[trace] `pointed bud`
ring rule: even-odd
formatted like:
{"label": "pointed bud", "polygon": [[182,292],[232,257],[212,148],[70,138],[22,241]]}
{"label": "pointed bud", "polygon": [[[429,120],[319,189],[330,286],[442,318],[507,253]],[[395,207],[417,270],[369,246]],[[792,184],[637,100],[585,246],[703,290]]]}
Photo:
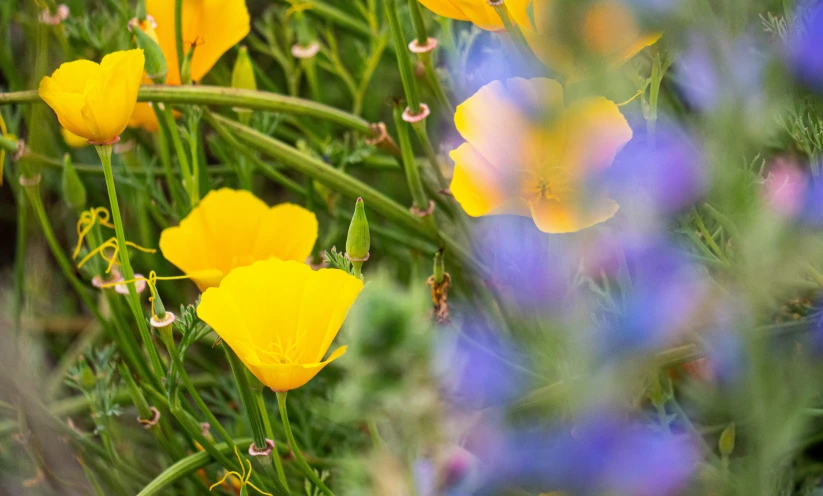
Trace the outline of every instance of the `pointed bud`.
{"label": "pointed bud", "polygon": [[718,446],[721,453],[724,457],[728,457],[733,451],[735,446],[735,442],[736,434],[735,424],[732,423],[724,429],[722,433],[718,442]]}
{"label": "pointed bud", "polygon": [[187,85],[192,83],[191,69],[193,58],[194,53],[196,48],[196,44],[192,44],[189,52],[185,56],[181,68],[181,78],[182,84]]}
{"label": "pointed bud", "polygon": [[145,57],[145,62],[144,69],[149,78],[157,84],[164,84],[167,72],[167,63],[160,47],[156,40],[137,26],[133,26],[132,30],[139,48],[143,49]]}
{"label": "pointed bud", "polygon": [[240,89],[257,90],[254,68],[246,46],[241,46],[233,68],[231,84],[232,88]]}
{"label": "pointed bud", "polygon": [[153,302],[153,309],[156,316],[160,319],[164,319],[166,316],[166,310],[161,298],[160,297],[159,293],[155,293],[155,296]]}
{"label": "pointed bud", "polygon": [[439,250],[435,252],[433,270],[434,281],[438,284],[442,283],[445,277],[443,250]]}
{"label": "pointed bud", "polygon": [[358,198],[356,202],[355,209],[348,232],[346,244],[346,251],[349,258],[354,262],[358,261],[362,263],[369,256],[370,242],[370,235],[368,223],[362,198]]}
{"label": "pointed bud", "polygon": [[86,190],[75,169],[72,163],[70,155],[67,154],[64,156],[62,180],[62,188],[64,199],[69,206],[78,212],[82,211],[86,208],[87,198]]}

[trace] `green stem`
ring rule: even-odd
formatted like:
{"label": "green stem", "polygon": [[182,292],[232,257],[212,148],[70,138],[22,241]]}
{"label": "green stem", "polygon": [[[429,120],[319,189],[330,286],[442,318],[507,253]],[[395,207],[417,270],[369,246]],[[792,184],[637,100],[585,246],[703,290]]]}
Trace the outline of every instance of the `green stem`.
{"label": "green stem", "polygon": [[183,32],[183,23],[182,19],[183,15],[183,0],[175,0],[175,15],[174,19],[175,33],[175,44],[178,67],[178,74],[182,75],[182,66],[184,59]]}
{"label": "green stem", "polygon": [[415,161],[410,138],[408,131],[408,124],[402,118],[403,111],[400,106],[395,105],[393,112],[403,163],[408,185],[416,208],[421,212],[428,210],[429,201],[424,191],[422,181],[419,172],[417,162]]}
{"label": "green stem", "polygon": [[[130,261],[123,224],[118,202],[111,161],[112,145],[98,145],[96,148],[102,164],[108,193],[118,246],[118,257],[123,269],[123,277],[127,280],[134,280],[134,273]],[[142,310],[137,292],[134,283],[127,283],[127,287],[129,295],[128,302],[138,326],[142,341],[149,356],[155,378],[160,377],[165,373],[157,351],[152,340],[145,316]]]}
{"label": "green stem", "polygon": [[[261,383],[253,392],[257,403],[258,409],[261,413],[263,421],[266,437],[276,443],[274,434],[266,405],[264,400],[263,393],[264,391]],[[279,451],[275,449],[270,456],[274,467],[278,477],[284,486],[288,487],[288,483],[283,469],[282,462],[280,458]]]}
{"label": "green stem", "polygon": [[39,184],[25,186],[24,189],[39,221],[51,252],[69,283],[96,320],[108,331],[123,353],[125,357],[136,369],[148,374],[151,379],[155,379],[154,375],[149,373],[148,368],[138,350],[134,349],[129,345],[129,341],[119,334],[118,329],[111,327],[97,307],[96,303],[89,294],[87,289],[75,274],[72,264],[61,248],[57,240],[53,229],[42,202],[39,191]]}
{"label": "green stem", "polygon": [[[234,376],[243,407],[251,429],[254,441],[253,445],[256,450],[262,451],[268,448],[267,436],[262,415],[251,388],[245,365],[239,359],[231,348],[224,343],[224,348]],[[288,494],[287,486],[282,482],[279,474],[273,467],[272,462],[264,458],[261,464],[268,477],[286,494]],[[279,458],[275,444],[274,456]]]}
{"label": "green stem", "polygon": [[428,41],[428,35],[418,0],[408,0],[409,8],[411,15],[412,23],[415,30],[417,42],[422,45],[426,44]]}
{"label": "green stem", "polygon": [[[269,92],[202,85],[192,86],[143,85],[140,89],[138,96],[139,102],[164,102],[168,104],[192,104],[231,107],[313,117],[338,124],[369,137],[377,137],[378,133],[371,127],[371,123],[355,115],[333,107],[308,100]],[[10,104],[39,103],[41,100],[36,90],[18,92],[0,93],[0,105]]]}
{"label": "green stem", "polygon": [[312,482],[317,487],[327,496],[334,496],[333,492],[321,481],[315,472],[307,463],[295,441],[288,417],[286,401],[287,392],[276,392],[281,418],[289,445],[296,458],[298,464],[305,474]]}
{"label": "green stem", "polygon": [[504,26],[506,32],[514,45],[517,52],[524,64],[528,65],[534,56],[520,28],[511,21],[505,1],[499,0],[494,6],[495,10],[499,16]]}
{"label": "green stem", "polygon": [[189,202],[192,208],[198,203],[199,193],[193,182],[192,170],[177,127],[171,106],[167,105],[163,105],[163,111],[165,122],[167,126],[177,158],[181,168],[182,178],[184,186],[189,196]]}
{"label": "green stem", "polygon": [[384,11],[385,15],[388,19],[394,42],[397,60],[406,99],[411,113],[415,115],[419,113],[420,109],[420,100],[419,91],[414,76],[414,72],[406,44],[397,12],[396,0],[384,0]]}

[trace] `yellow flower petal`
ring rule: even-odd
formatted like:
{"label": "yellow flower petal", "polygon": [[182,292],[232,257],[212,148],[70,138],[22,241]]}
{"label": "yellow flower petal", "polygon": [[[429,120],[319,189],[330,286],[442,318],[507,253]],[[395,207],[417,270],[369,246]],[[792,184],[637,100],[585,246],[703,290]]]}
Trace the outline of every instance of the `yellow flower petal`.
{"label": "yellow flower petal", "polygon": [[249,192],[224,188],[209,193],[189,215],[176,227],[166,229],[162,232],[159,245],[164,256],[194,280],[202,290],[219,284],[220,280],[234,268],[249,265],[255,261],[271,258],[304,262],[311,252],[317,237],[317,222],[314,214],[298,206],[286,204],[270,208],[262,201]]}
{"label": "yellow flower petal", "polygon": [[[419,0],[422,4],[437,15],[461,21],[470,21],[478,27],[485,30],[496,31],[504,29],[504,25],[494,7],[490,6],[486,0]],[[506,5],[510,17],[515,23],[527,19],[527,8],[531,0],[507,0]]]}
{"label": "yellow flower petal", "polygon": [[506,182],[504,177],[469,143],[465,143],[458,148],[450,152],[450,156],[455,163],[455,167],[450,189],[454,197],[468,215],[475,217],[492,214],[508,214],[529,215],[528,205],[506,192],[503,186]]}
{"label": "yellow flower petal", "polygon": [[67,129],[61,126],[61,134],[63,138],[67,145],[73,148],[80,148],[89,145],[88,140],[82,137],[76,135]]}
{"label": "yellow flower petal", "polygon": [[548,233],[568,233],[578,231],[606,221],[614,216],[619,209],[619,205],[611,199],[602,199],[593,206],[584,204],[583,202],[559,201],[543,199],[530,203],[532,216],[538,228],[542,231]]}
{"label": "yellow flower petal", "polygon": [[326,361],[322,359],[338,332],[351,306],[362,289],[362,281],[338,269],[325,269],[314,271],[306,265],[296,262],[271,259],[235,269],[216,287],[209,288],[203,295],[197,310],[198,316],[210,325],[233,350],[254,375],[269,387],[277,391],[286,391],[303,385],[327,364],[345,353],[345,347],[338,348]]}
{"label": "yellow flower petal", "polygon": [[106,142],[118,137],[126,127],[136,101],[144,66],[144,55],[141,49],[111,53],[105,57],[100,65],[89,61],[78,61],[66,63],[56,70],[52,76],[43,78],[40,84],[39,92],[42,99],[55,111],[62,126],[74,134],[94,142]]}
{"label": "yellow flower petal", "polygon": [[527,144],[538,123],[525,111],[534,108],[538,105],[553,105],[562,101],[562,87],[555,81],[545,78],[538,78],[527,80],[520,78],[513,78],[506,81],[506,86],[498,80],[486,85],[457,107],[454,119],[456,128],[463,138],[468,142],[495,168],[504,175],[523,166],[530,152]]}
{"label": "yellow flower petal", "polygon": [[[184,54],[188,52],[192,44],[196,44],[191,70],[193,81],[200,81],[225,52],[242,40],[250,32],[250,17],[244,0],[183,0],[183,36]],[[167,0],[147,0],[147,12],[153,16],[157,24],[156,33],[159,44],[166,59],[168,67],[167,84],[177,85],[181,82],[176,48],[175,29],[174,2]]]}
{"label": "yellow flower petal", "polygon": [[632,137],[632,131],[626,120],[615,103],[602,97],[595,97],[576,101],[567,107],[564,119],[567,125],[565,150],[562,161],[577,172],[589,173],[610,165],[619,151]]}

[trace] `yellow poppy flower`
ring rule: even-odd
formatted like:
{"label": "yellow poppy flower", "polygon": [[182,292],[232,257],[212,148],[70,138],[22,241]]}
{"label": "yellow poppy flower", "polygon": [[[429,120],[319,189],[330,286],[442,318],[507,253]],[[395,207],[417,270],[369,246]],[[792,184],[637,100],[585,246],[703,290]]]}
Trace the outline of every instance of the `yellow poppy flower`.
{"label": "yellow poppy flower", "polygon": [[[489,5],[487,0],[420,0],[420,3],[437,15],[457,20],[469,21],[484,30],[493,31],[503,30],[504,26],[495,8]],[[512,19],[521,19],[527,17],[526,10],[531,0],[506,0],[505,4]]]}
{"label": "yellow poppy flower", "polygon": [[[159,122],[151,104],[147,102],[138,102],[135,106],[133,112],[127,126],[134,128],[142,128],[149,132],[156,133],[159,128]],[[142,83],[145,85],[154,85],[153,81],[144,75]]]}
{"label": "yellow poppy flower", "polygon": [[164,257],[192,278],[201,290],[219,285],[221,280],[236,267],[247,266],[256,261],[274,258],[304,262],[309,256],[317,238],[318,225],[315,214],[295,204],[283,203],[270,208],[262,201],[247,191],[224,188],[209,192],[202,200],[178,226],[165,229],[161,234],[159,245]]}
{"label": "yellow poppy flower", "polygon": [[[471,216],[510,214],[531,216],[539,229],[550,234],[577,231],[609,219],[618,211],[618,205],[603,194],[587,187],[587,179],[593,173],[610,165],[618,151],[631,139],[632,131],[616,105],[602,97],[584,98],[563,106],[563,87],[556,81],[545,78],[524,79],[514,78],[505,82],[495,81],[485,86],[458,107],[455,116],[455,125],[466,142],[449,154],[456,164],[450,189],[464,210]],[[536,116],[534,112],[543,112],[544,116]]]}
{"label": "yellow poppy flower", "polygon": [[531,17],[518,13],[516,20],[536,56],[548,67],[573,80],[579,80],[585,73],[585,66],[589,64],[599,67],[615,68],[623,64],[645,48],[653,44],[661,37],[661,33],[642,33],[629,7],[619,0],[594,0],[584,4],[580,12],[569,11],[569,3],[556,0],[532,0],[534,24]]}
{"label": "yellow poppy flower", "polygon": [[363,287],[363,283],[358,278],[338,269],[323,269],[316,271],[301,263],[271,259],[234,270],[223,279],[219,286],[206,290],[197,309],[198,316],[211,327],[234,351],[238,357],[263,384],[277,392],[283,392],[302,386],[310,380],[326,365],[344,354],[347,346],[338,347],[325,361],[323,358],[337,334],[349,310]]}
{"label": "yellow poppy flower", "polygon": [[39,87],[39,95],[56,113],[60,124],[69,131],[92,142],[101,143],[112,141],[120,135],[126,127],[135,105],[144,67],[144,57],[142,49],[115,52],[105,56],[100,64],[85,60],[64,63],[50,76],[43,77]]}
{"label": "yellow poppy flower", "polygon": [[66,144],[70,147],[75,148],[79,148],[84,147],[89,145],[88,140],[82,137],[76,135],[67,129],[61,126],[61,134]]}
{"label": "yellow poppy flower", "polygon": [[[225,52],[242,40],[250,32],[250,17],[244,0],[184,0],[182,18],[184,54],[188,53],[193,43],[196,46],[191,67],[191,76],[193,81],[198,81],[203,78]],[[174,85],[181,84],[175,37],[175,2],[168,0],[146,0],[147,11],[154,19],[157,25],[155,30],[158,42],[166,59],[168,69],[167,84]]]}

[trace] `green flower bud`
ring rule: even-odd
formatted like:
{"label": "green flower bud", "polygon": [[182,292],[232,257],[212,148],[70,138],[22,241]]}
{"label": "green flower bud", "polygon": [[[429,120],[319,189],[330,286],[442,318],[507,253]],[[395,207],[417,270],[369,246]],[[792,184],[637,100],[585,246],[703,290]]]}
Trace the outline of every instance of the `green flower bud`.
{"label": "green flower bud", "polygon": [[442,283],[445,277],[445,273],[443,252],[442,249],[435,252],[433,267],[433,271],[434,281],[439,284]]}
{"label": "green flower bud", "polygon": [[354,262],[358,261],[362,263],[369,256],[370,242],[370,235],[368,223],[365,212],[363,199],[359,197],[356,202],[354,214],[349,227],[346,245],[346,251],[350,260]]}
{"label": "green flower bud", "polygon": [[248,54],[248,50],[246,46],[241,46],[233,68],[231,84],[232,88],[252,90],[256,90],[257,88],[254,70],[251,60]]}
{"label": "green flower bud", "polygon": [[159,294],[155,292],[155,294],[153,302],[153,306],[154,312],[157,317],[161,319],[165,318],[166,314],[166,310],[162,301]]}
{"label": "green flower bud", "polygon": [[191,75],[191,68],[193,57],[194,52],[196,48],[196,44],[192,44],[191,48],[184,58],[181,69],[181,78],[182,84],[186,85],[191,84],[192,80]]}
{"label": "green flower bud", "polygon": [[96,378],[94,373],[88,365],[85,360],[81,360],[79,364],[80,370],[79,380],[78,381],[82,387],[86,389],[93,389],[96,383]]}
{"label": "green flower bud", "polygon": [[722,433],[718,442],[718,446],[721,453],[724,457],[728,457],[733,451],[735,446],[735,442],[736,434],[735,424],[732,423],[724,429]]}
{"label": "green flower bud", "polygon": [[135,25],[132,29],[134,35],[138,46],[144,51],[145,61],[144,69],[149,78],[157,84],[164,84],[167,72],[167,64],[161,49],[156,41],[140,29],[140,27]]}
{"label": "green flower bud", "polygon": [[87,200],[86,190],[73,165],[69,154],[64,155],[64,164],[62,178],[62,187],[64,199],[69,206],[76,211],[79,212],[86,208]]}

